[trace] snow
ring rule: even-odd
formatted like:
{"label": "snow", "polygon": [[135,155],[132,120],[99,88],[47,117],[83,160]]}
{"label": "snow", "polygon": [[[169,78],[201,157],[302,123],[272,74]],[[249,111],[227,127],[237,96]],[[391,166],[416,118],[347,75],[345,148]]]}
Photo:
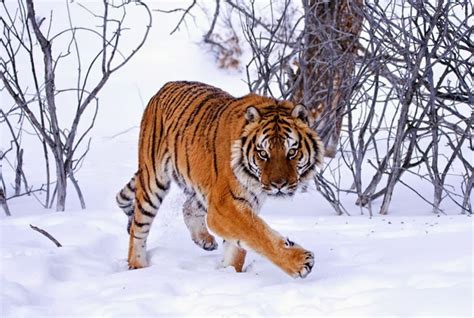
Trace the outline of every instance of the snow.
{"label": "snow", "polygon": [[[153,225],[148,241],[150,268],[128,271],[126,262],[128,239],[125,216],[115,205],[114,196],[135,172],[139,121],[145,103],[166,81],[179,79],[203,81],[220,87],[238,96],[246,93],[245,73],[219,70],[210,55],[197,44],[205,24],[194,25],[191,18],[188,29],[170,36],[177,17],[155,13],[151,36],[141,52],[106,85],[100,97],[99,116],[94,130],[90,153],[77,175],[88,205],[87,210],[80,210],[74,191],[68,195],[67,212],[59,213],[43,209],[33,197],[22,197],[9,201],[12,217],[0,216],[0,317],[116,317],[207,316],[241,317],[282,316],[460,316],[473,317],[473,224],[471,216],[457,215],[457,210],[448,211],[448,215],[432,215],[430,209],[414,200],[405,192],[397,192],[389,215],[370,218],[354,206],[350,216],[336,216],[327,202],[313,188],[290,199],[266,202],[261,215],[274,229],[315,253],[316,263],[312,273],[305,279],[292,279],[264,258],[252,252],[248,254],[244,273],[221,267],[222,241],[218,250],[207,252],[194,245],[182,220],[181,209],[184,199],[180,190],[174,186],[165,200]],[[59,248],[44,236],[30,228],[30,224],[40,227],[55,237],[63,246]],[[25,157],[28,167],[38,170],[37,180],[41,180],[42,166],[30,155]],[[151,1],[151,8],[161,7],[160,3]],[[50,2],[40,2],[45,12]],[[174,8],[175,4],[167,3],[165,8]],[[56,7],[61,3],[52,1]]]}
{"label": "snow", "polygon": [[[125,230],[126,218],[117,209],[105,211],[98,210],[72,211],[65,213],[48,212],[36,215],[3,219],[1,224],[2,240],[2,298],[2,317],[98,316],[115,317],[178,315],[258,316],[311,315],[337,316],[344,315],[378,316],[382,315],[413,316],[424,315],[469,316],[472,312],[472,223],[467,216],[388,216],[369,219],[364,216],[353,217],[319,216],[301,205],[302,197],[283,206],[299,211],[292,214],[272,211],[273,202],[266,206],[262,215],[275,229],[316,253],[316,264],[313,272],[304,280],[290,278],[266,260],[253,253],[248,254],[245,273],[235,273],[231,268],[219,268],[222,250],[206,252],[193,244],[183,223],[179,210],[173,208],[181,199],[179,190],[173,189],[154,225],[149,241],[150,268],[130,271],[126,267],[127,237]],[[64,247],[58,248],[49,240],[29,228],[29,223],[48,230]]]}

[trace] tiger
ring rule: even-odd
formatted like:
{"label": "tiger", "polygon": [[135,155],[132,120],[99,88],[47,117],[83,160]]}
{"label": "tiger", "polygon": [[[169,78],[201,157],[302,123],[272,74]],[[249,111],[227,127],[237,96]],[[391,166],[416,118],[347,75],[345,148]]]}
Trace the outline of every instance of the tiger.
{"label": "tiger", "polygon": [[129,233],[128,266],[130,270],[147,267],[147,238],[155,216],[173,181],[182,188],[186,199],[183,205],[184,221],[195,244],[206,250],[215,250],[218,246],[214,234],[223,238],[224,255],[221,263],[223,267],[232,266],[236,272],[242,272],[248,248],[262,255],[290,276],[305,278],[311,271],[314,264],[314,254],[275,231],[257,214],[267,197],[289,197],[312,178],[317,166],[321,165],[324,148],[316,132],[309,128],[308,111],[304,105],[258,95],[253,93],[237,98],[218,88],[199,82],[178,81],[166,83],[150,100],[144,112],[140,126],[138,158],[138,170],[116,197],[117,204],[129,218],[127,229]]}

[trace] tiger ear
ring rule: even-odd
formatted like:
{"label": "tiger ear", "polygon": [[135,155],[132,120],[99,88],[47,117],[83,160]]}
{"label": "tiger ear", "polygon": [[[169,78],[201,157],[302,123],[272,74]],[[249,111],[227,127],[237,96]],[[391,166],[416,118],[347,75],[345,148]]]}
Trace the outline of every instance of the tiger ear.
{"label": "tiger ear", "polygon": [[246,110],[245,117],[248,122],[255,122],[259,121],[261,117],[259,111],[253,106],[249,106]]}
{"label": "tiger ear", "polygon": [[298,118],[308,124],[309,123],[308,118],[309,112],[307,108],[303,104],[299,103],[294,108],[291,115],[296,118]]}

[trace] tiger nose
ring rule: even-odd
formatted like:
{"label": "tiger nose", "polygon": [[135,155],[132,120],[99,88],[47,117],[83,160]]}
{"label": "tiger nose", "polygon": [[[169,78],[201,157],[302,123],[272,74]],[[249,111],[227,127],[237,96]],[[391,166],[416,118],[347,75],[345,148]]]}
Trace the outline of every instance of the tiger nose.
{"label": "tiger nose", "polygon": [[288,184],[288,181],[284,179],[279,179],[274,181],[273,182],[272,180],[271,185],[274,187],[278,189],[281,189]]}

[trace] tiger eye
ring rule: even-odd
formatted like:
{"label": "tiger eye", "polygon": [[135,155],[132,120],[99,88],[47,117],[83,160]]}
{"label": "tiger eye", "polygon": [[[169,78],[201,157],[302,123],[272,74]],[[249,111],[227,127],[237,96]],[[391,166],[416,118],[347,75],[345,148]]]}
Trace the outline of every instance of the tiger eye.
{"label": "tiger eye", "polygon": [[259,150],[258,152],[259,156],[263,159],[266,159],[267,158],[267,154],[265,150]]}
{"label": "tiger eye", "polygon": [[288,151],[288,156],[291,157],[295,156],[297,152],[297,150],[293,148]]}

